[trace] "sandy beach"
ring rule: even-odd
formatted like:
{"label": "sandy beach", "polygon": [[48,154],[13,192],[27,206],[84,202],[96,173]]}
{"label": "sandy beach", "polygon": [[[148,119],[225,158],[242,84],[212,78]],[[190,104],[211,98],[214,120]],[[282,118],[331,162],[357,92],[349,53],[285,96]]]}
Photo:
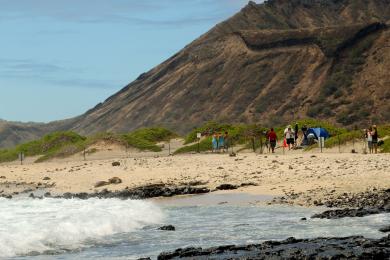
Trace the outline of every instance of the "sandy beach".
{"label": "sandy beach", "polygon": [[[252,184],[229,192],[237,192],[258,195],[270,195],[275,196],[296,195],[288,202],[300,205],[311,204],[328,196],[346,193],[357,193],[375,189],[386,189],[390,187],[390,156],[386,154],[369,155],[365,154],[339,153],[332,150],[322,153],[315,151],[306,152],[300,151],[288,151],[276,154],[257,154],[249,152],[240,153],[235,157],[231,157],[227,154],[195,154],[168,156],[165,150],[161,153],[137,153],[133,151],[126,154],[114,147],[105,152],[98,153],[90,157],[85,161],[79,155],[72,158],[58,159],[43,163],[33,163],[32,159],[26,161],[24,165],[20,165],[16,162],[9,164],[0,164],[0,194],[14,195],[18,193],[44,188],[44,191],[56,195],[60,195],[67,192],[74,193],[84,192],[91,193],[107,189],[111,191],[118,191],[128,188],[133,188],[152,184],[187,185],[196,182],[212,190],[222,184],[230,184],[239,186],[243,184]],[[96,183],[100,181],[106,181],[117,176],[122,182],[118,184],[111,184],[96,188]],[[120,166],[113,167],[112,162],[119,162]]]}

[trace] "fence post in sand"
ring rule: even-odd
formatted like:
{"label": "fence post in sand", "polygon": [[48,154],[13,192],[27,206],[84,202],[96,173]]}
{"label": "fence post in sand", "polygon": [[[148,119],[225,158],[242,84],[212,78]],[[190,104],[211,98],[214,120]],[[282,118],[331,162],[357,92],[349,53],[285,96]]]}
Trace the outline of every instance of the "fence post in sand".
{"label": "fence post in sand", "polygon": [[338,143],[339,153],[341,153],[341,146],[340,139],[340,135],[338,132]]}
{"label": "fence post in sand", "polygon": [[260,154],[263,154],[263,144],[262,133],[260,133]]}

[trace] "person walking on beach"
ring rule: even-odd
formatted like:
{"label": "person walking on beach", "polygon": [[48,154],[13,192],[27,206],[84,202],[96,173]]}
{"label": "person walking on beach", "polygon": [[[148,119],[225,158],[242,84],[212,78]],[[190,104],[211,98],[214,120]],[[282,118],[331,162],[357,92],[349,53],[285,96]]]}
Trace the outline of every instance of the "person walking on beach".
{"label": "person walking on beach", "polygon": [[270,146],[271,151],[272,149],[272,153],[275,153],[275,149],[277,141],[277,136],[273,128],[271,128],[267,135],[267,139],[268,139]]}
{"label": "person walking on beach", "polygon": [[213,153],[217,151],[218,147],[218,145],[217,134],[214,133],[212,137],[212,151]]}
{"label": "person walking on beach", "polygon": [[366,138],[367,144],[369,151],[370,154],[374,153],[373,152],[373,148],[372,139],[373,141],[372,134],[372,127],[368,128],[370,129],[366,129]]}
{"label": "person walking on beach", "polygon": [[295,141],[295,145],[293,146],[297,146],[298,140],[298,134],[299,130],[298,123],[295,124],[295,130],[294,128],[295,132],[294,130],[295,133],[295,137],[294,135]]}
{"label": "person walking on beach", "polygon": [[295,134],[293,130],[292,131],[291,126],[288,126],[287,130],[285,130],[285,136],[286,140],[289,150],[291,150],[291,146],[292,147],[294,146],[294,142]]}
{"label": "person walking on beach", "polygon": [[229,135],[227,131],[225,131],[224,138],[224,148],[227,152],[229,148],[229,140],[230,142],[229,137]]}
{"label": "person walking on beach", "polygon": [[308,144],[308,140],[307,135],[308,128],[305,124],[301,129],[303,136],[303,145],[307,145]]}
{"label": "person walking on beach", "polygon": [[378,134],[377,127],[378,126],[374,125],[372,127],[372,139],[373,153],[374,151],[376,155],[377,154],[378,140],[379,136]]}
{"label": "person walking on beach", "polygon": [[220,151],[221,149],[223,153],[224,151],[224,144],[225,146],[224,141],[224,137],[220,132],[218,135],[218,148]]}

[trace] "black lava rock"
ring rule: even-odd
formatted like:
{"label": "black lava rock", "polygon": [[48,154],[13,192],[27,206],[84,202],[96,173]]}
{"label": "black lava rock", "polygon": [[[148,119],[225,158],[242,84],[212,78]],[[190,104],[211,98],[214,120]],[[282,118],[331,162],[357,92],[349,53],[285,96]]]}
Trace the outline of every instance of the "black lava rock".
{"label": "black lava rock", "polygon": [[238,188],[238,186],[230,184],[222,184],[218,186],[217,185],[216,190],[234,190]]}
{"label": "black lava rock", "polygon": [[167,226],[163,226],[157,229],[160,229],[158,230],[169,231],[175,231],[175,227],[172,225],[165,225]]}
{"label": "black lava rock", "polygon": [[212,259],[216,259],[220,260],[225,259],[315,259],[390,259],[390,235],[381,239],[369,239],[359,236],[340,238],[330,238],[300,239],[290,238],[283,241],[268,241],[261,244],[255,244],[243,246],[230,245],[210,248],[206,249],[190,247],[191,248],[178,249],[172,252],[168,252],[162,253],[158,256],[158,260],[179,259],[197,259],[201,260]]}
{"label": "black lava rock", "polygon": [[390,232],[390,226],[385,226],[387,227],[380,228],[379,231],[385,233],[386,233]]}

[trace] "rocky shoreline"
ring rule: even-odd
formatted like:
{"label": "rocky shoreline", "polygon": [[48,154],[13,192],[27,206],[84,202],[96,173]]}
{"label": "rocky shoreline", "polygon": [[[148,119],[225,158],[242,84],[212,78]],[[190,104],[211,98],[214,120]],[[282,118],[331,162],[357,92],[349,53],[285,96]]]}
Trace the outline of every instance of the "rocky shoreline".
{"label": "rocky shoreline", "polygon": [[317,206],[325,206],[331,209],[319,214],[313,215],[312,218],[318,218],[335,219],[347,217],[362,217],[370,215],[385,213],[390,213],[390,189],[383,189],[381,190],[375,189],[374,189],[359,193],[345,193],[336,195],[331,191],[321,200],[312,200],[310,193],[306,194],[302,193],[288,193],[284,196],[275,198],[270,204],[300,204],[296,201],[305,201],[304,205]]}
{"label": "rocky shoreline", "polygon": [[222,184],[212,189],[200,185],[204,185],[204,183],[198,183],[194,182],[192,183],[184,183],[180,185],[166,184],[153,184],[132,188],[125,187],[125,189],[118,191],[112,191],[105,189],[91,193],[84,192],[76,193],[71,193],[67,192],[59,195],[53,195],[49,192],[45,192],[38,196],[34,192],[38,190],[42,191],[50,186],[43,185],[27,189],[23,191],[10,194],[2,193],[0,197],[11,199],[16,195],[20,195],[24,194],[31,198],[39,199],[46,198],[83,199],[97,198],[104,199],[108,198],[131,199],[146,199],[158,197],[171,197],[181,195],[191,195],[204,194],[221,190],[234,190],[240,187],[251,186],[257,185],[253,183],[243,183],[240,185]]}
{"label": "rocky shoreline", "polygon": [[197,259],[201,260],[212,259],[216,260],[223,259],[281,259],[390,259],[390,235],[381,239],[368,239],[360,236],[356,236],[341,238],[328,238],[300,239],[290,238],[283,241],[269,241],[259,244],[255,244],[243,246],[229,245],[209,248],[205,249],[201,248],[190,248],[178,249],[172,252],[165,252],[160,254],[157,259],[160,260],[179,259]]}

